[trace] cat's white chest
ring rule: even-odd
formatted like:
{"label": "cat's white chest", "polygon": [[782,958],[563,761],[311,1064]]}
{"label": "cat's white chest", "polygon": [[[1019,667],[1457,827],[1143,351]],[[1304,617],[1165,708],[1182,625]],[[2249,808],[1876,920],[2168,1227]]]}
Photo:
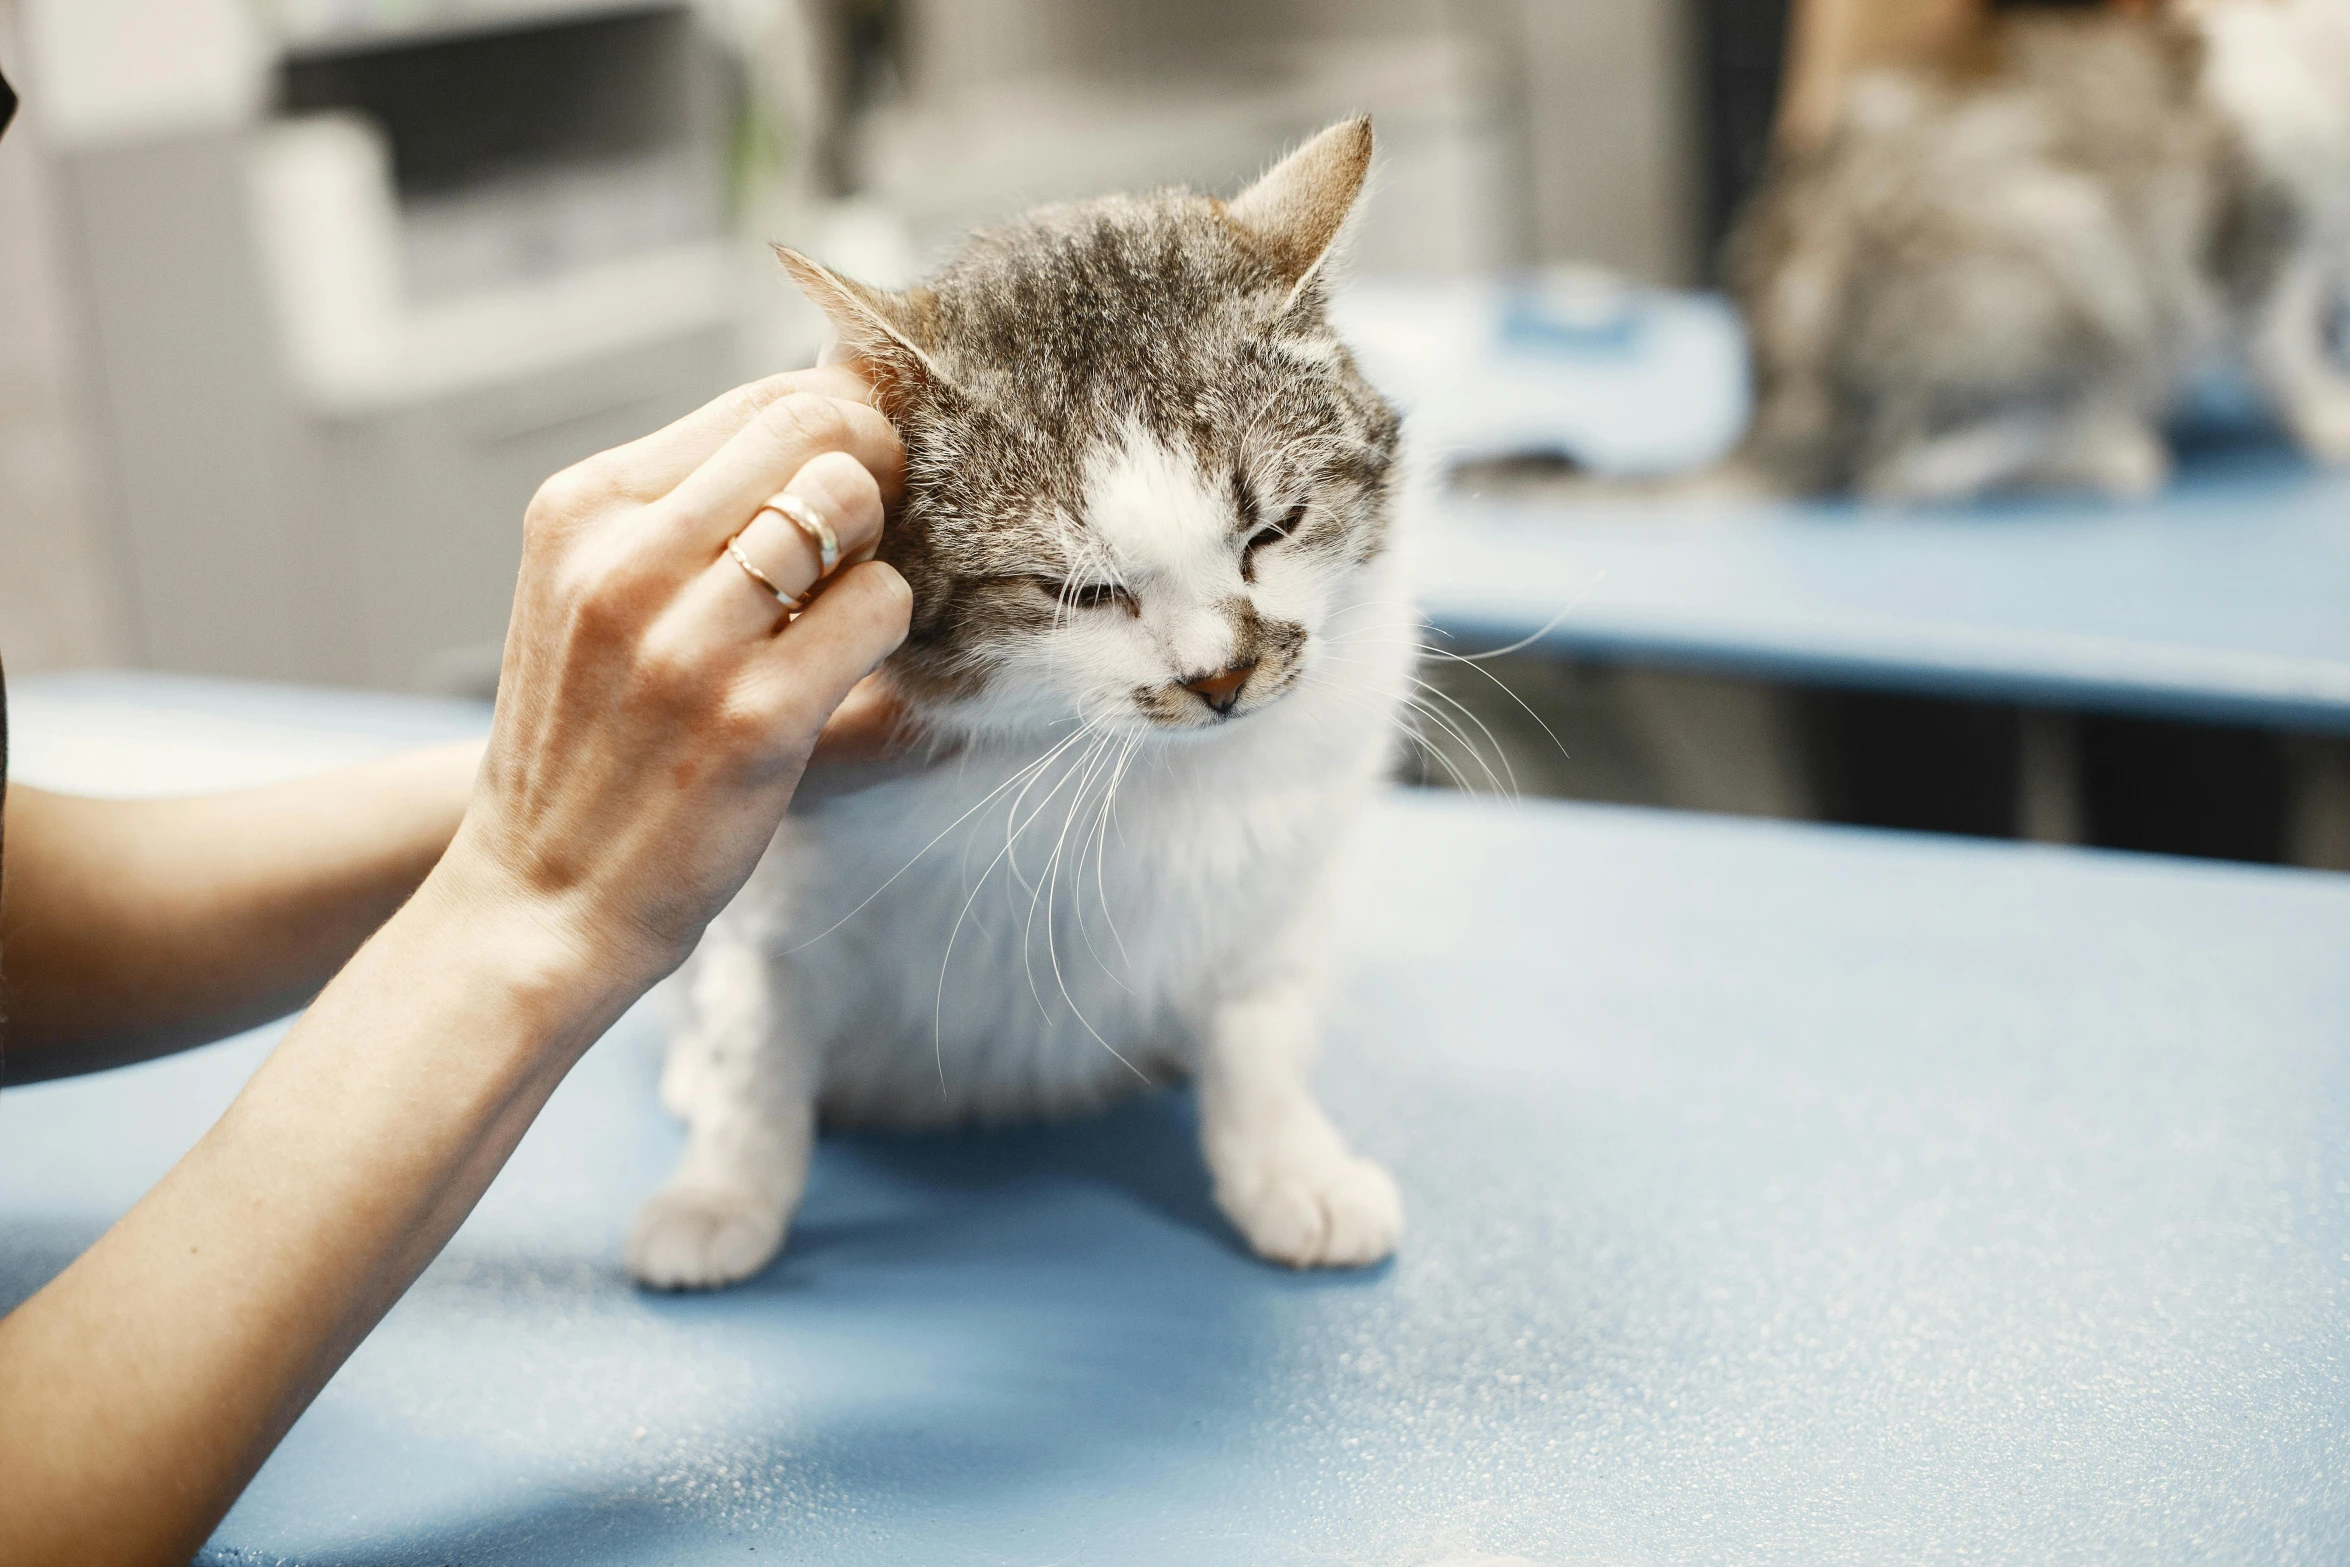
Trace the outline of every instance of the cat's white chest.
{"label": "cat's white chest", "polygon": [[1290,950],[1334,846],[1386,769],[1409,645],[1370,672],[1303,689],[1276,707],[1207,737],[1174,743],[1117,732],[1075,736],[1041,753],[978,753],[795,817],[712,941],[753,943],[765,957],[778,1026],[822,1069],[822,1102],[836,1119],[900,1123],[1055,1114],[1087,1107],[1187,1070],[1194,1022],[1206,1007],[1300,956]]}

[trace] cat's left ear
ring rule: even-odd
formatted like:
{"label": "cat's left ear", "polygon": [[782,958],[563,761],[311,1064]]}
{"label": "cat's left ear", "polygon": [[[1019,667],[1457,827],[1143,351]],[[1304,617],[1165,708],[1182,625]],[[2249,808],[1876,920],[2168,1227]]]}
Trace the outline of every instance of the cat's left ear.
{"label": "cat's left ear", "polygon": [[1273,265],[1290,287],[1292,300],[1309,288],[1334,250],[1361,195],[1374,149],[1371,122],[1366,116],[1329,127],[1287,157],[1223,207],[1224,215]]}
{"label": "cat's left ear", "polygon": [[917,340],[929,313],[931,300],[923,289],[896,294],[849,279],[794,250],[776,244],[774,252],[797,286],[831,321],[847,358],[857,361],[874,383],[884,413],[894,413],[918,388],[942,385],[945,379]]}

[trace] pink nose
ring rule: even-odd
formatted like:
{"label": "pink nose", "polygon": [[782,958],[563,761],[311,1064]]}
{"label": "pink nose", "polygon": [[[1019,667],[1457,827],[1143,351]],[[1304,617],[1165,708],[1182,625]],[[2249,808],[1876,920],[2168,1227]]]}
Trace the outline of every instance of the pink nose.
{"label": "pink nose", "polygon": [[1219,715],[1227,715],[1236,703],[1243,687],[1257,666],[1253,663],[1231,667],[1219,672],[1186,680],[1183,684]]}

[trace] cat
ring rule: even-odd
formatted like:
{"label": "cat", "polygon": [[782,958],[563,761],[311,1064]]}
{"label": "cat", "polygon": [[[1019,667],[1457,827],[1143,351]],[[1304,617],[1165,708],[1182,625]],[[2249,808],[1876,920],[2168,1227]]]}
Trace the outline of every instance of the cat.
{"label": "cat", "polygon": [[2339,258],[2350,219],[2350,0],[2207,0],[2149,14],[2018,15],[1989,22],[1964,51],[1930,71],[1879,73],[1854,81],[1832,136],[1814,152],[1784,156],[1732,231],[1725,272],[1749,324],[1757,413],[1727,472],[1782,493],[1845,491],[1892,502],[1948,501],[2009,487],[2081,488],[2127,498],[2157,491],[2172,467],[2161,429],[2190,376],[2222,356],[2239,360],[2304,450],[2322,463],[2350,462],[2350,378],[2331,353]]}
{"label": "cat", "polygon": [[953,750],[928,770],[794,810],[744,891],[712,925],[686,969],[690,1017],[672,1039],[661,1096],[689,1127],[682,1164],[638,1213],[625,1247],[633,1276],[656,1288],[714,1287],[751,1276],[776,1254],[803,1189],[817,1122],[904,1127],[1072,1114],[1183,1077],[1195,1083],[1203,1155],[1217,1203],[1258,1255],[1290,1266],[1367,1266],[1392,1253],[1403,1221],[1396,1183],[1345,1144],[1310,1087],[1337,846],[1388,770],[1418,645],[1389,510],[1400,418],[1360,374],[1326,318],[1328,271],[1372,157],[1368,120],[1330,127],[1228,203],[1181,191],[1049,207],[974,238],[926,285],[896,294],[862,285],[786,250],[783,262],[869,375],[907,447],[906,497],[879,551],[914,588],[913,630],[884,670],[925,736]]}

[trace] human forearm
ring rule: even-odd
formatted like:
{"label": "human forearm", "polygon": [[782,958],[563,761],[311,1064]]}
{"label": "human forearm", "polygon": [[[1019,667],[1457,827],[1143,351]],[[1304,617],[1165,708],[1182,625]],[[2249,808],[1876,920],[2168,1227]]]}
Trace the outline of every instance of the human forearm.
{"label": "human forearm", "polygon": [[11,789],[5,917],[0,926],[9,1027],[6,1081],[26,1081],[114,1065],[197,1043],[282,1015],[305,1001],[411,893],[442,854],[462,814],[479,758],[478,741],[415,752],[300,782],[209,797],[111,802]]}
{"label": "human forearm", "polygon": [[[446,818],[410,817],[413,860],[394,856],[326,902],[363,925],[439,854],[423,885],[323,992],[212,1132],[99,1244],[0,1326],[0,1562],[183,1562],[333,1369],[457,1228],[569,1065],[627,1001],[685,956],[770,844],[826,720],[907,633],[908,584],[871,556],[903,461],[896,435],[841,371],[742,388],[671,427],[551,479],[531,505],[493,732],[452,848]],[[36,955],[99,962],[90,933],[140,918],[107,879],[142,872],[137,854],[103,865],[62,851],[24,881],[12,808],[8,966],[26,1012],[62,1036],[66,1009],[44,1014]],[[833,549],[765,503],[782,489],[837,529],[841,567],[822,578]],[[243,929],[246,942],[312,938],[301,915]],[[232,918],[242,899],[193,905],[193,918]],[[35,842],[76,836],[54,810]],[[47,925],[81,923],[77,948]]]}
{"label": "human forearm", "polygon": [[584,953],[512,901],[482,895],[455,866],[424,888],[325,991],[207,1137],[92,1250],[0,1325],[0,1508],[0,1562],[185,1560],[335,1367],[457,1228],[570,1064],[651,976]]}

